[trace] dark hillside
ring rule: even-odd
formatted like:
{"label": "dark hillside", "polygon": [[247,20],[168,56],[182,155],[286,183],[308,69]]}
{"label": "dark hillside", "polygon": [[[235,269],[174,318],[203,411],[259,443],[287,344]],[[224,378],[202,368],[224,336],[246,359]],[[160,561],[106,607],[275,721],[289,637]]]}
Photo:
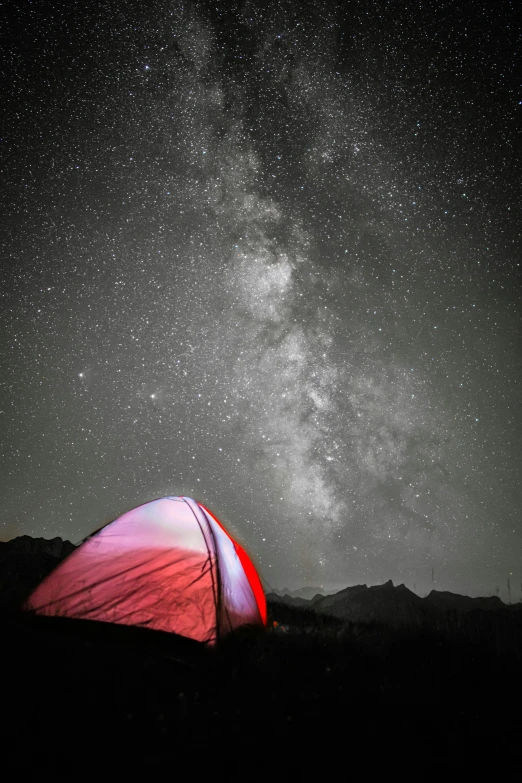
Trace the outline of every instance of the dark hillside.
{"label": "dark hillside", "polygon": [[34,538],[24,535],[6,542],[0,542],[0,609],[16,608],[40,582],[50,572],[68,555],[76,548],[71,542],[57,537],[50,540],[42,538]]}
{"label": "dark hillside", "polygon": [[[418,605],[405,592],[390,585],[365,589],[372,606],[380,606],[375,597],[385,595],[379,620],[368,617],[357,622],[316,609],[332,596],[298,604],[275,597],[269,600],[269,629],[243,629],[212,649],[175,635],[128,627],[59,618],[38,617],[11,610],[0,613],[1,631],[2,706],[5,722],[1,762],[3,771],[20,776],[66,775],[76,779],[88,774],[120,774],[175,775],[188,770],[196,780],[226,766],[226,778],[263,773],[277,779],[290,775],[387,774],[410,766],[415,772],[483,769],[492,762],[498,771],[517,750],[522,729],[521,704],[522,625],[520,608],[503,606],[497,611],[478,609],[460,612],[431,608],[422,624],[393,613],[403,597],[408,605]],[[338,593],[337,603],[365,593],[362,587]],[[39,554],[35,561],[39,574],[44,563]],[[388,623],[383,606],[392,612]]]}
{"label": "dark hillside", "polygon": [[267,632],[244,629],[212,651],[188,640],[152,631],[56,618],[41,618],[10,613],[2,619],[3,710],[10,717],[4,735],[3,766],[22,772],[65,770],[80,757],[83,770],[93,765],[102,769],[163,771],[175,764],[190,767],[196,753],[198,774],[209,774],[226,747],[228,769],[237,771],[255,758],[255,770],[278,768],[303,773],[315,763],[330,774],[340,759],[353,770],[387,768],[399,751],[408,753],[408,763],[417,764],[430,757],[430,768],[443,769],[447,764],[467,769],[484,755],[499,754],[506,759],[520,737],[520,626],[512,639],[512,649],[499,653],[491,646],[461,633],[455,635],[404,629],[398,631],[375,624],[344,624],[336,618],[318,617],[310,610],[270,607],[282,623]]}

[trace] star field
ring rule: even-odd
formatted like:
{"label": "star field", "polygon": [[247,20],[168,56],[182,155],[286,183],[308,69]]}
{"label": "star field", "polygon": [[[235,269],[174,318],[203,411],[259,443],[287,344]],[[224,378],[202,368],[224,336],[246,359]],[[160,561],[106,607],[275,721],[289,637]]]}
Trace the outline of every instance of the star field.
{"label": "star field", "polygon": [[515,124],[520,98],[515,86],[516,19],[514,3],[352,1],[344,3],[106,3],[28,2],[10,6],[4,37],[1,227],[2,275],[0,407],[2,535],[60,536],[76,541],[132,506],[169,493],[193,496],[210,507],[249,550],[270,585],[338,587],[393,579],[423,592],[433,587],[475,594],[506,593],[507,576],[517,599],[522,577],[521,425],[520,169]]}

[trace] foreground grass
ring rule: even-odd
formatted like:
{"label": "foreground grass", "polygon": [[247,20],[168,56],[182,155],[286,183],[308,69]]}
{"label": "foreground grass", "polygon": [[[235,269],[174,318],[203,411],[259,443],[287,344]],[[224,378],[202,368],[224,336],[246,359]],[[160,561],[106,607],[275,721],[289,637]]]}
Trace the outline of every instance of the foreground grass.
{"label": "foreground grass", "polygon": [[271,624],[277,615],[277,629],[247,629],[227,638],[214,650],[169,634],[88,622],[10,614],[2,617],[2,707],[7,720],[2,753],[4,767],[24,772],[67,769],[70,763],[104,768],[160,770],[187,767],[198,777],[226,763],[229,774],[255,762],[255,769],[307,771],[315,762],[324,769],[341,761],[349,769],[389,764],[400,754],[407,753],[409,760],[430,758],[430,765],[458,764],[457,756],[466,767],[488,748],[502,761],[518,745],[522,725],[520,717],[520,657],[518,624],[501,651],[496,634],[468,633],[474,626],[439,629],[404,629],[399,632],[376,626],[348,626],[330,618],[319,618],[311,611],[271,606]]}

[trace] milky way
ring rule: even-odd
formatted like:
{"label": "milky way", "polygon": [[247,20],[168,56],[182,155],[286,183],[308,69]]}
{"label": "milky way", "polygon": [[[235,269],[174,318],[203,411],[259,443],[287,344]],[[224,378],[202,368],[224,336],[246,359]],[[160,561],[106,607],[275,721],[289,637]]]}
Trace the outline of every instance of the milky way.
{"label": "milky way", "polygon": [[134,505],[165,494],[193,495],[217,513],[250,551],[269,585],[341,587],[358,582],[403,581],[422,594],[432,587],[479,593],[520,594],[522,540],[520,470],[520,299],[519,162],[515,155],[515,11],[511,3],[365,3],[185,3],[20,3],[8,16],[2,105],[7,108],[2,143],[2,356],[1,391],[3,535],[61,536],[76,541]]}

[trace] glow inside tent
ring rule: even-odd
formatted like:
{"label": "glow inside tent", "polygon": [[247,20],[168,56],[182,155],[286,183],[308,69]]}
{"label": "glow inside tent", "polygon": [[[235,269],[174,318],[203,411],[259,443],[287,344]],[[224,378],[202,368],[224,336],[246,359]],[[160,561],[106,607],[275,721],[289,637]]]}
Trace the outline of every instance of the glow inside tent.
{"label": "glow inside tent", "polygon": [[38,586],[26,602],[25,608],[43,615],[62,616],[128,625],[142,626],[175,633],[211,644],[235,628],[246,624],[264,625],[266,621],[266,602],[260,579],[248,555],[230,536],[214,515],[202,505],[187,497],[166,497],[142,505],[124,514],[89,537]]}

